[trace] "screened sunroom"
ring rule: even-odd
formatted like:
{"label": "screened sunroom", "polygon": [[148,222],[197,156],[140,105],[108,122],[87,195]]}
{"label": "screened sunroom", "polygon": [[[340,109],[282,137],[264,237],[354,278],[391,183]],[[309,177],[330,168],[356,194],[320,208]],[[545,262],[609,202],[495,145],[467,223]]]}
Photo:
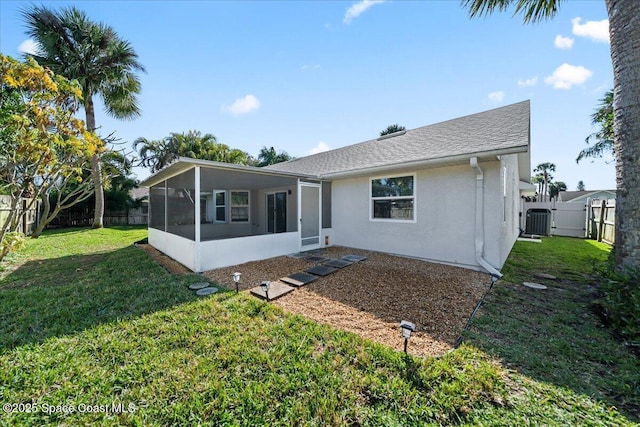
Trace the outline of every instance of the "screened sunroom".
{"label": "screened sunroom", "polygon": [[[184,158],[180,159],[147,179],[140,186],[149,186],[149,244],[195,271],[201,271],[317,248],[324,244],[330,230],[330,184],[308,176],[267,170],[259,168]],[[325,200],[325,230],[323,230],[323,193]]]}

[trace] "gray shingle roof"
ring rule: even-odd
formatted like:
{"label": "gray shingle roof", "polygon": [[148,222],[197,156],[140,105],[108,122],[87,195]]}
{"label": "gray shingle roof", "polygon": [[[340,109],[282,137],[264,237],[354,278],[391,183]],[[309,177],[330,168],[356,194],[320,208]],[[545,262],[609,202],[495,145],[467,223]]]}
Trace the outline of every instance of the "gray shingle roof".
{"label": "gray shingle roof", "polygon": [[439,160],[489,152],[497,154],[501,152],[525,152],[529,150],[530,134],[530,103],[529,100],[494,109],[407,131],[402,135],[380,140],[371,140],[269,166],[268,169],[321,176],[360,171],[379,167],[401,165],[410,162]]}

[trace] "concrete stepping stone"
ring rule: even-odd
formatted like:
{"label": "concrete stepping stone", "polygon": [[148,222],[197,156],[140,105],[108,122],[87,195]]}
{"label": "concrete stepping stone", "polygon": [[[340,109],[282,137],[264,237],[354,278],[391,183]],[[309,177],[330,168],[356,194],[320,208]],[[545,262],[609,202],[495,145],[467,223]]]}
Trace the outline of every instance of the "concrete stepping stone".
{"label": "concrete stepping stone", "polygon": [[218,292],[218,288],[212,287],[206,287],[196,291],[196,295],[201,296],[205,296],[213,294]]}
{"label": "concrete stepping stone", "polygon": [[528,282],[523,282],[523,285],[530,288],[535,289],[543,290],[548,288],[546,286],[538,283]]}
{"label": "concrete stepping stone", "polygon": [[322,263],[323,265],[331,267],[339,268],[343,268],[345,267],[353,264],[353,262],[347,260],[339,259],[329,259],[331,260]]}
{"label": "concrete stepping stone", "polygon": [[199,290],[208,287],[210,284],[206,282],[198,282],[200,283],[196,283],[189,285],[189,289],[194,290]]}
{"label": "concrete stepping stone", "polygon": [[320,265],[317,265],[313,267],[306,270],[304,271],[306,272],[317,276],[321,276],[323,277],[328,275],[338,270],[337,268]]}
{"label": "concrete stepping stone", "polygon": [[284,282],[291,285],[298,287],[303,286],[312,282],[318,279],[319,277],[315,275],[302,272],[300,273],[296,273],[291,275],[287,277],[281,278],[280,281]]}
{"label": "concrete stepping stone", "polygon": [[[275,281],[270,283],[270,287],[268,293],[269,301],[274,300],[287,294],[295,290],[294,288],[280,281]],[[266,299],[266,295],[260,286],[250,289],[250,293],[255,296],[262,299]]]}
{"label": "concrete stepping stone", "polygon": [[555,276],[550,274],[544,273],[537,273],[536,272],[535,277],[543,279],[555,280],[558,278]]}
{"label": "concrete stepping stone", "polygon": [[310,256],[308,253],[304,253],[300,252],[298,253],[294,253],[287,255],[287,257],[297,259],[305,259],[309,257]]}
{"label": "concrete stepping stone", "polygon": [[319,263],[322,262],[329,260],[328,258],[321,256],[315,255],[307,258],[306,258],[308,261],[317,262]]}
{"label": "concrete stepping stone", "polygon": [[346,260],[347,261],[357,263],[365,260],[369,257],[352,254],[350,254],[342,257],[341,258],[342,260]]}

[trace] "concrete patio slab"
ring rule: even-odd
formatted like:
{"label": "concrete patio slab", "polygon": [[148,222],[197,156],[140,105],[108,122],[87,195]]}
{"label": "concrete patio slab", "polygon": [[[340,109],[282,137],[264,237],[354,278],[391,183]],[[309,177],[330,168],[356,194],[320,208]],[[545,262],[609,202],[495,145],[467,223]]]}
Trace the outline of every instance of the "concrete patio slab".
{"label": "concrete patio slab", "polygon": [[307,253],[300,252],[298,253],[294,253],[287,255],[287,257],[297,259],[305,259],[311,256],[311,255]]}
{"label": "concrete patio slab", "polygon": [[287,277],[281,278],[280,281],[298,287],[303,286],[312,282],[318,279],[319,277],[315,275],[302,272],[300,273],[296,273],[291,275]]}
{"label": "concrete patio slab", "polygon": [[337,268],[324,266],[322,265],[317,265],[313,267],[306,270],[305,269],[306,272],[317,276],[321,276],[323,277],[328,275],[338,270]]}
{"label": "concrete patio slab", "polygon": [[343,268],[353,264],[353,262],[347,260],[339,259],[329,259],[331,260],[322,263],[323,265],[331,267],[339,268]]}
{"label": "concrete patio slab", "polygon": [[[269,302],[276,299],[293,291],[296,289],[280,281],[272,281],[268,292]],[[262,299],[266,299],[266,295],[260,286],[258,286],[251,289],[250,293],[255,296]]]}
{"label": "concrete patio slab", "polygon": [[351,254],[341,257],[342,260],[345,260],[351,262],[360,262],[365,260],[369,257],[357,255],[354,254]]}
{"label": "concrete patio slab", "polygon": [[328,258],[321,256],[316,255],[305,258],[309,261],[316,262],[323,262],[329,260]]}

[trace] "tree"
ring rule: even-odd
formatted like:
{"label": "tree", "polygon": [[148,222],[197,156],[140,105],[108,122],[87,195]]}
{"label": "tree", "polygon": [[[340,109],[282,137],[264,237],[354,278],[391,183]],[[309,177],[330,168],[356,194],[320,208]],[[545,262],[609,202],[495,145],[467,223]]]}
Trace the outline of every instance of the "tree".
{"label": "tree", "polygon": [[388,127],[381,131],[380,132],[380,136],[382,136],[406,130],[404,126],[401,126],[396,123],[396,124],[389,125]]}
{"label": "tree", "polygon": [[293,158],[285,151],[277,152],[274,147],[267,148],[266,146],[263,146],[260,151],[258,157],[257,166],[262,167],[291,160]]}
{"label": "tree", "polygon": [[599,108],[593,113],[591,117],[593,125],[599,126],[599,130],[588,136],[585,140],[586,144],[594,143],[589,147],[581,150],[576,160],[577,164],[583,159],[588,157],[595,158],[599,158],[608,153],[614,153],[614,125],[613,121],[614,117],[613,108],[613,90],[606,92],[605,96],[601,99]]}
{"label": "tree", "polygon": [[567,187],[565,183],[561,181],[556,181],[549,184],[549,194],[550,198],[555,198],[557,199],[560,192],[562,191],[566,191]]}
{"label": "tree", "polygon": [[[614,149],[616,161],[616,236],[615,255],[617,271],[622,272],[628,269],[640,271],[640,192],[637,185],[640,179],[640,102],[638,95],[640,91],[640,29],[640,9],[635,1],[621,0],[605,0],[609,21],[610,47],[614,76],[613,106]],[[472,17],[505,10],[511,5],[515,5],[515,14],[523,15],[524,23],[534,22],[555,16],[560,0],[463,0],[463,4],[469,11]]]}
{"label": "tree", "polygon": [[577,185],[577,191],[585,191],[585,186],[583,181],[581,180],[580,180]]}
{"label": "tree", "polygon": [[[91,22],[85,13],[73,7],[53,11],[43,6],[35,6],[22,12],[27,26],[26,34],[37,42],[39,52],[31,55],[39,64],[50,69],[55,73],[78,81],[82,90],[87,129],[93,133],[96,129],[94,102],[94,96],[100,96],[104,102],[106,113],[119,119],[132,119],[141,115],[136,96],[140,93],[141,85],[135,72],[145,72],[144,68],[138,61],[138,56],[130,44],[120,38],[112,28],[104,24]],[[104,198],[100,157],[97,153],[91,160],[91,177],[95,190],[95,206],[93,227],[99,228],[103,226]]]}
{"label": "tree", "polygon": [[[100,153],[103,148],[102,141],[85,128],[84,122],[73,117],[81,105],[81,89],[77,82],[72,82],[45,69],[29,58],[24,63],[0,54],[0,64],[2,79],[0,94],[0,184],[11,199],[9,215],[0,226],[0,244],[9,233],[16,232],[18,225],[18,204],[23,197],[29,197],[27,209],[31,209],[39,197],[45,206],[41,223],[49,221],[52,213],[46,210],[49,196],[53,190],[62,192],[71,183],[80,184],[83,179],[83,172],[90,169],[91,157]],[[87,197],[94,191],[90,180],[76,190],[60,199],[63,204],[77,203]],[[0,258],[6,254],[3,249]]]}
{"label": "tree", "polygon": [[229,163],[246,165],[248,161],[247,153],[238,149],[233,149],[225,144],[219,143],[214,135],[210,134],[202,135],[200,131],[193,130],[185,133],[172,133],[168,136],[159,140],[152,140],[142,137],[136,139],[133,145],[134,150],[138,151],[140,156],[139,165],[150,168],[152,172],[156,172],[180,157],[185,157]]}
{"label": "tree", "polygon": [[549,182],[554,178],[549,172],[555,172],[556,168],[555,164],[547,162],[539,164],[535,167],[533,171],[538,173],[538,174],[542,179],[542,190],[540,193],[542,197],[543,201],[547,200],[547,196],[549,188],[548,187]]}

